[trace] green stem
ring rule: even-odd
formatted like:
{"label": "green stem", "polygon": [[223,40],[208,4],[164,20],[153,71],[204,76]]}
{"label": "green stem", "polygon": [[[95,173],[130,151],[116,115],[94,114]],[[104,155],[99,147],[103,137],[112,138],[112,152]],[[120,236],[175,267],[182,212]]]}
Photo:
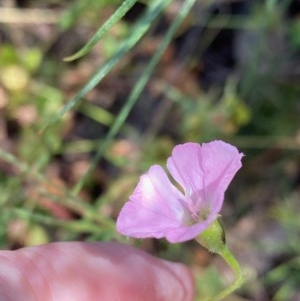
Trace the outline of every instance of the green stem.
{"label": "green stem", "polygon": [[227,246],[225,245],[223,249],[217,253],[226,261],[226,262],[230,267],[235,275],[235,279],[233,283],[226,288],[215,296],[211,298],[210,298],[206,301],[218,301],[223,299],[227,296],[229,295],[241,286],[243,282],[244,278],[239,264]]}

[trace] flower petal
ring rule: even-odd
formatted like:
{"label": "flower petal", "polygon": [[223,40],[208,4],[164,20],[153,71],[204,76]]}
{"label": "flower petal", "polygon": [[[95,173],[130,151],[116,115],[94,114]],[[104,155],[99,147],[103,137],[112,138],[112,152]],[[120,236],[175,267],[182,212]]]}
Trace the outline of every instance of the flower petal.
{"label": "flower petal", "polygon": [[197,143],[187,143],[175,146],[172,152],[172,156],[167,160],[167,167],[171,174],[174,179],[180,184],[187,194],[197,191],[202,190],[204,186],[203,179],[203,173],[201,161],[201,146]]}
{"label": "flower petal", "polygon": [[238,151],[236,147],[222,141],[214,141],[202,145],[201,154],[201,162],[202,168],[204,175],[204,200],[207,206],[215,213],[219,212],[222,206],[224,198],[224,194],[228,186],[236,173],[242,166],[241,161],[243,154]]}
{"label": "flower petal", "polygon": [[243,154],[238,152],[237,148],[229,144],[222,141],[214,141],[209,143],[205,143],[201,146],[196,143],[187,143],[175,146],[173,150],[172,155],[167,162],[167,166],[172,176],[185,190],[185,194],[193,199],[193,207],[198,209],[205,208],[214,213],[218,213],[221,209],[224,198],[224,194],[230,182],[235,174],[241,167],[241,159]]}
{"label": "flower petal", "polygon": [[134,192],[130,197],[130,200],[125,204],[120,213],[117,222],[117,230],[122,234],[138,238],[154,237],[157,238],[165,237],[166,233],[177,227],[181,227],[184,221],[187,210],[183,201],[184,195],[172,185],[165,172],[160,166],[155,165],[150,168],[148,172],[142,176]]}

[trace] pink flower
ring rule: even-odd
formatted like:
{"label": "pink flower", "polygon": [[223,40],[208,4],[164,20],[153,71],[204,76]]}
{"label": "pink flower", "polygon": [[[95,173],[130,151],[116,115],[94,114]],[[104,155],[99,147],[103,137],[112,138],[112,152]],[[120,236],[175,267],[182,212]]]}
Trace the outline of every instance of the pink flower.
{"label": "pink flower", "polygon": [[195,143],[184,143],[173,148],[172,155],[167,161],[167,168],[174,179],[181,187],[174,186],[161,166],[153,165],[146,174],[142,175],[138,184],[130,199],[123,207],[117,221],[117,229],[120,233],[137,238],[145,238],[149,237],[160,238],[164,237],[171,243],[186,241],[194,238],[207,228],[218,216],[224,200],[224,194],[233,177],[240,168],[243,155],[233,146],[222,141],[213,141],[202,145]]}

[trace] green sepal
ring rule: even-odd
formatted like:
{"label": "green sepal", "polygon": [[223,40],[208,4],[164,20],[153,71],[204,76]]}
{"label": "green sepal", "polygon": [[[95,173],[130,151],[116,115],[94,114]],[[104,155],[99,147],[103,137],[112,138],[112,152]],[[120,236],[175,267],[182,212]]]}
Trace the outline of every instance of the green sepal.
{"label": "green sepal", "polygon": [[217,218],[212,224],[197,237],[196,238],[197,242],[199,242],[203,247],[207,248],[210,252],[219,254],[226,247],[226,243],[225,234],[224,230]]}

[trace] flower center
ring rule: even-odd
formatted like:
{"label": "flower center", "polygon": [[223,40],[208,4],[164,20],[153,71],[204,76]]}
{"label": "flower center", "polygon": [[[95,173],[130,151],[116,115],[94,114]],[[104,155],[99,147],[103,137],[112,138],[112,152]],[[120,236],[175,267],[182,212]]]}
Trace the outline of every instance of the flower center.
{"label": "flower center", "polygon": [[206,206],[203,206],[203,202],[199,198],[199,196],[195,197],[191,196],[187,196],[186,200],[187,202],[188,207],[191,220],[191,224],[198,223],[196,222],[201,222],[207,219],[209,215],[210,211]]}
{"label": "flower center", "polygon": [[207,219],[210,213],[210,212],[209,208],[205,207],[201,208],[198,214],[198,222],[201,222]]}

